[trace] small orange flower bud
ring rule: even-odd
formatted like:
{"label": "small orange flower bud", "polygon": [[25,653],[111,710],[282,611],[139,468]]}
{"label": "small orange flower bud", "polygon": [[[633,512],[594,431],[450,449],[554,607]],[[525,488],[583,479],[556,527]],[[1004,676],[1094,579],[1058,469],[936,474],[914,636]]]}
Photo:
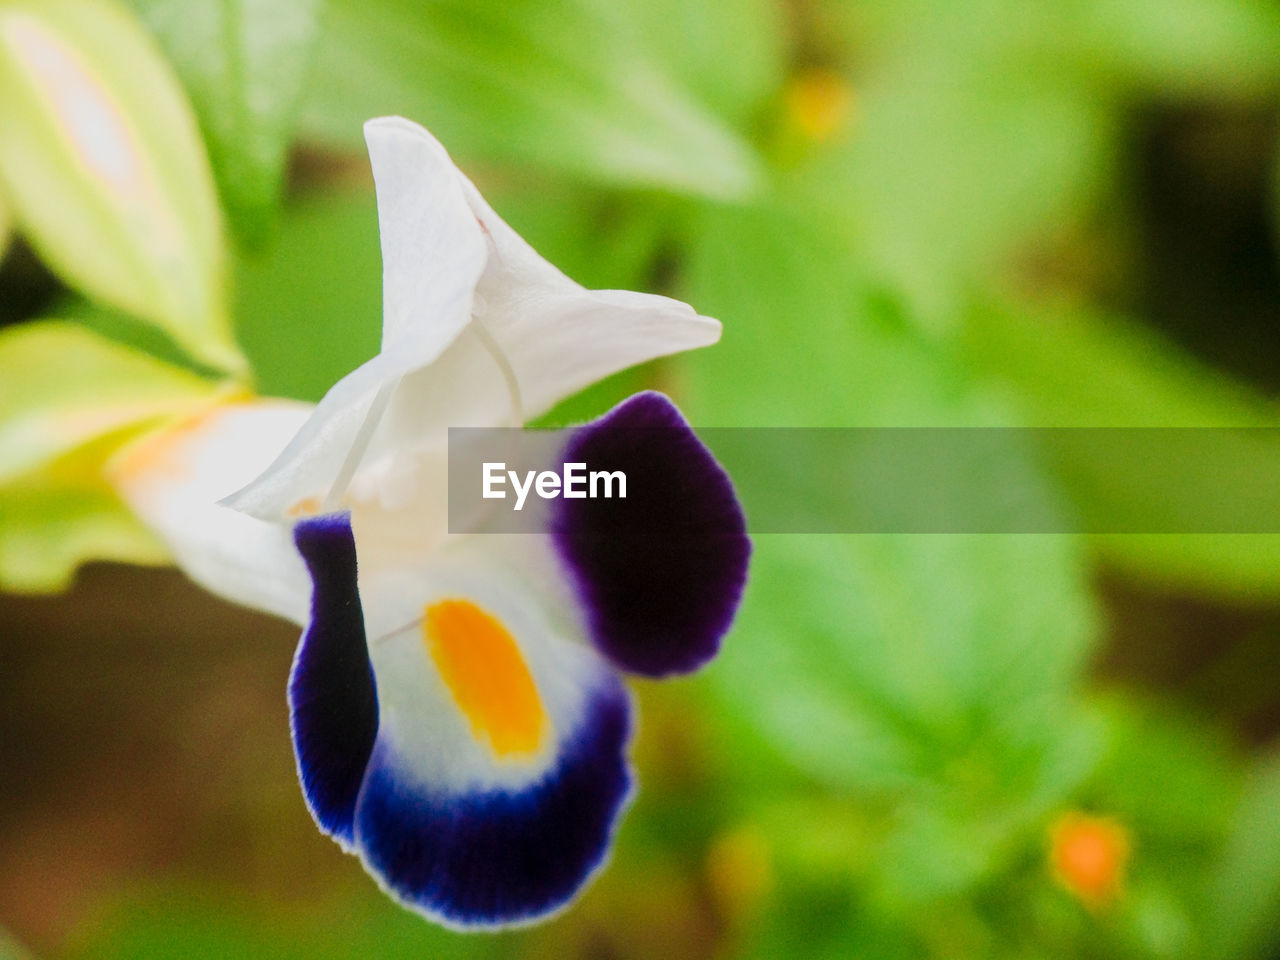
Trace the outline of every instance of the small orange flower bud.
{"label": "small orange flower bud", "polygon": [[1060,817],[1050,828],[1050,865],[1055,878],[1061,886],[1089,908],[1101,908],[1120,895],[1132,845],[1129,833],[1122,824],[1112,818],[1094,816],[1072,811]]}

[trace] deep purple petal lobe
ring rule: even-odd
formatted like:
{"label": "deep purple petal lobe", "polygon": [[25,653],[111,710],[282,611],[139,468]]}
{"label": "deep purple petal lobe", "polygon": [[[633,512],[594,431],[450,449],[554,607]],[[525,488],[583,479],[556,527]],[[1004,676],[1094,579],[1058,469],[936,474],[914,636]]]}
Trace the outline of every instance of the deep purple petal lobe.
{"label": "deep purple petal lobe", "polygon": [[295,541],[313,580],[312,614],[295,654],[288,687],[292,737],[300,779],[307,804],[321,829],[349,847],[353,841],[356,802],[378,730],[378,703],[373,673],[367,651],[363,615],[357,585],[355,544],[347,514],[321,516],[300,522],[294,530]]}
{"label": "deep purple petal lobe", "polygon": [[398,899],[439,921],[459,927],[492,927],[536,919],[566,904],[605,860],[618,816],[630,796],[632,781],[625,754],[631,728],[629,699],[619,679],[610,673],[594,694],[578,733],[564,742],[558,763],[540,782],[514,790],[494,790],[460,795],[434,791],[414,782],[392,744],[380,739],[371,762],[357,813],[356,836],[366,865]]}
{"label": "deep purple petal lobe", "polygon": [[750,552],[745,520],[730,478],[694,433],[673,403],[660,393],[646,392],[631,397],[598,420],[575,431],[563,452],[565,463],[586,463],[586,471],[622,471],[626,477],[626,498],[557,499],[551,522],[553,538],[586,610],[591,637],[599,650],[621,669],[652,677],[693,671],[713,657],[736,612],[744,589]]}

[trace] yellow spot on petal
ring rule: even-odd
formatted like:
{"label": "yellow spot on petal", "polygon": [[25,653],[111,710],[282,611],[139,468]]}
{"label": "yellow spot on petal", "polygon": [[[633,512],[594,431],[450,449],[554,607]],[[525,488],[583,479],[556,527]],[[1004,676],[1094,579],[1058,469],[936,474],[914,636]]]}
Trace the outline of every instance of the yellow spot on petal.
{"label": "yellow spot on petal", "polygon": [[286,512],[290,518],[297,518],[314,516],[318,514],[322,506],[322,499],[317,495],[313,495],[304,498],[289,506]]}
{"label": "yellow spot on petal", "polygon": [[450,599],[426,606],[423,624],[424,642],[446,685],[477,736],[486,738],[498,757],[516,759],[538,751],[549,724],[533,678],[515,640],[500,621],[469,601]]}
{"label": "yellow spot on petal", "polygon": [[791,125],[810,140],[821,142],[829,140],[847,128],[854,114],[855,98],[853,87],[837,72],[824,68],[810,68],[793,77],[786,91],[786,112]]}
{"label": "yellow spot on petal", "polygon": [[1094,908],[1106,906],[1120,894],[1132,846],[1129,833],[1122,824],[1112,818],[1092,816],[1073,811],[1061,817],[1050,827],[1050,865],[1058,883],[1085,905]]}

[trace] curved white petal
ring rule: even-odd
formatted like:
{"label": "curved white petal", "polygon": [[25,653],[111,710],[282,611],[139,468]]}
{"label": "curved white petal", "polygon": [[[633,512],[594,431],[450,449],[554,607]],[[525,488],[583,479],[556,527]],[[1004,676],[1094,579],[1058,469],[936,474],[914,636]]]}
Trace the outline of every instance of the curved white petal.
{"label": "curved white petal", "polygon": [[[699,315],[685,303],[665,297],[627,291],[585,289],[543,258],[496,213],[465,175],[450,164],[450,170],[490,245],[489,259],[477,284],[473,306],[477,326],[461,333],[432,365],[406,375],[389,406],[387,427],[374,442],[374,455],[398,446],[440,446],[446,427],[511,425],[539,416],[560,401],[608,375],[655,358],[713,344],[720,338],[721,325],[717,320]],[[514,377],[519,409],[514,409],[508,375]],[[495,343],[502,357],[493,356]]]}
{"label": "curved white petal", "polygon": [[471,182],[460,174],[470,208],[483,225],[494,249],[478,287],[476,314],[503,351],[518,380],[526,418],[536,417],[563,399],[599,379],[648,360],[716,343],[722,330],[719,321],[697,314],[688,304],[666,297],[629,291],[588,290],[568,278],[535,251],[493,211]]}
{"label": "curved white petal", "polygon": [[307,617],[310,582],[287,526],[262,521],[220,505],[217,500],[244,484],[270,462],[310,415],[311,405],[279,400],[260,400],[217,406],[139,441],[114,460],[107,473],[126,502],[169,548],[182,569],[196,582],[224,598],[303,623]]}
{"label": "curved white petal", "polygon": [[444,148],[422,127],[398,116],[369,120],[364,129],[376,186],[383,267],[383,316],[382,345],[384,351],[403,345],[409,349],[424,336],[435,339],[436,328],[465,325],[470,313],[472,292],[485,265],[488,253],[483,231],[466,199],[456,169]]}
{"label": "curved white petal", "polygon": [[383,264],[384,314],[381,353],[341,380],[327,393],[306,425],[262,475],[226,501],[228,506],[264,520],[279,521],[300,501],[325,497],[340,475],[366,424],[376,426],[380,390],[394,390],[402,375],[435,362],[470,321],[474,289],[487,261],[487,246],[482,228],[467,204],[457,174],[443,147],[426,130],[399,117],[370,120],[365,129],[377,192]]}
{"label": "curved white petal", "polygon": [[[652,359],[716,343],[722,330],[719,321],[698,314],[685,303],[663,296],[618,290],[588,290],[559,272],[498,216],[464,175],[456,172],[471,208],[493,247],[476,291],[474,309],[481,331],[469,330],[457,338],[432,366],[408,375],[397,391],[388,415],[390,423],[381,440],[386,443],[438,443],[440,431],[450,426],[520,425],[514,421],[534,419],[567,397],[609,375]],[[520,410],[514,410],[507,376],[514,376]],[[496,359],[488,338],[503,354]]]}
{"label": "curved white petal", "polygon": [[[685,304],[664,297],[621,291],[578,290],[539,294],[526,290],[501,301],[489,301],[481,318],[500,347],[519,390],[520,418],[527,421],[546,412],[561,400],[611,374],[654,358],[715,343],[721,331],[719,322],[699,315]],[[449,347],[435,364],[404,377],[392,404],[384,442],[403,444],[440,436],[445,427],[515,425],[510,394],[501,368],[481,340],[468,330]]]}
{"label": "curved white petal", "polygon": [[394,389],[398,379],[415,365],[413,356],[405,351],[397,354],[383,353],[359,367],[332,387],[274,460],[242,489],[231,491],[223,501],[226,506],[267,522],[282,523],[299,503],[323,500],[335,483],[366,423],[376,425],[376,414],[373,410],[381,391]]}
{"label": "curved white petal", "polygon": [[510,425],[540,415],[562,399],[608,375],[654,358],[716,342],[721,324],[670,298],[623,291],[589,291],[569,279],[535,252],[488,205],[429,132],[401,118],[381,118],[365,125],[377,188],[384,263],[384,327],[382,352],[331,388],[308,423],[263,474],[225,503],[262,520],[279,521],[298,503],[318,500],[335,509],[331,490],[344,493],[353,461],[374,462],[401,452],[444,448],[446,427]]}

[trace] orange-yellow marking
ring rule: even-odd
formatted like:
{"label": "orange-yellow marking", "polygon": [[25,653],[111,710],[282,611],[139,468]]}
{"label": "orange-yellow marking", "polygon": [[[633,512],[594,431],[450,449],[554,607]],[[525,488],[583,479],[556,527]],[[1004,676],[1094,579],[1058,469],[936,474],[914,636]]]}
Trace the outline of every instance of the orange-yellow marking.
{"label": "orange-yellow marking", "polygon": [[513,637],[499,620],[467,600],[450,599],[426,606],[423,624],[423,640],[453,697],[477,736],[486,738],[499,758],[517,758],[537,752],[550,725],[530,672]]}
{"label": "orange-yellow marking", "polygon": [[1116,819],[1073,812],[1062,816],[1050,827],[1050,860],[1055,877],[1064,888],[1087,906],[1097,908],[1105,906],[1122,892],[1124,877],[1132,847],[1129,832]]}
{"label": "orange-yellow marking", "polygon": [[289,517],[293,518],[314,516],[318,514],[322,507],[322,499],[318,496],[313,495],[304,498],[291,505],[286,512]]}
{"label": "orange-yellow marking", "polygon": [[172,418],[168,423],[143,435],[122,449],[110,466],[111,475],[123,483],[134,483],[148,479],[181,481],[189,471],[183,457],[188,443],[199,439],[204,431],[213,427],[218,418],[230,410],[250,403],[249,395],[241,388],[232,386],[215,393],[213,397],[201,401],[193,410]]}
{"label": "orange-yellow marking", "polygon": [[793,126],[812,141],[821,142],[829,141],[848,128],[854,116],[856,105],[854,89],[838,72],[823,68],[810,68],[793,77],[786,90],[786,112]]}

